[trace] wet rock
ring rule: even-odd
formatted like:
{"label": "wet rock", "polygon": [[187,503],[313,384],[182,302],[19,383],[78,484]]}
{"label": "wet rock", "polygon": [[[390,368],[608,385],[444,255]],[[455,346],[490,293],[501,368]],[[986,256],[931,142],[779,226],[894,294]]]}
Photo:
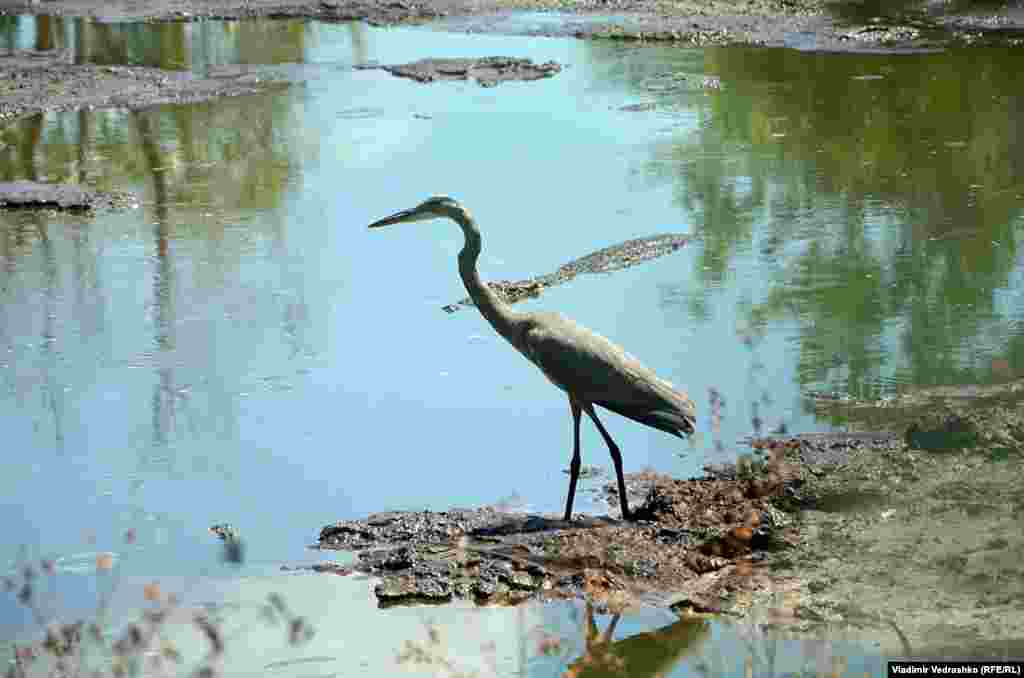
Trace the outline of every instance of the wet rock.
{"label": "wet rock", "polygon": [[62,184],[25,181],[0,183],[0,208],[24,208],[74,210],[90,210],[99,208],[125,207],[138,204],[135,198],[127,193],[100,192],[75,184]]}
{"label": "wet rock", "polygon": [[359,69],[379,68],[399,77],[408,78],[421,83],[428,83],[441,80],[474,80],[483,87],[491,87],[505,81],[531,81],[551,77],[562,71],[562,66],[552,61],[541,64],[534,64],[530,59],[498,56],[479,58],[429,58],[406,64],[377,66],[366,64],[360,65]]}
{"label": "wet rock", "polygon": [[452,599],[452,588],[449,580],[427,574],[426,576],[411,575],[386,578],[374,588],[374,592],[382,606],[417,603],[429,603],[436,604],[448,602]]}
{"label": "wet rock", "polygon": [[387,572],[414,568],[418,560],[415,550],[407,545],[398,548],[361,553],[359,557],[363,562],[364,566],[378,572]]}
{"label": "wet rock", "polygon": [[390,512],[373,514],[364,520],[339,522],[325,527],[321,530],[319,542],[321,546],[357,550],[373,546],[404,543],[417,544],[448,541],[479,529],[494,525],[501,514],[489,508],[475,510],[455,509],[443,512]]}
{"label": "wet rock", "polygon": [[[523,300],[539,296],[544,289],[568,282],[578,275],[588,273],[609,273],[636,265],[677,251],[689,241],[687,234],[668,233],[629,240],[597,251],[563,265],[555,272],[529,279],[517,281],[494,281],[485,283],[508,303],[513,304]],[[474,306],[472,300],[468,297],[442,307],[446,312],[453,313],[461,308]]]}

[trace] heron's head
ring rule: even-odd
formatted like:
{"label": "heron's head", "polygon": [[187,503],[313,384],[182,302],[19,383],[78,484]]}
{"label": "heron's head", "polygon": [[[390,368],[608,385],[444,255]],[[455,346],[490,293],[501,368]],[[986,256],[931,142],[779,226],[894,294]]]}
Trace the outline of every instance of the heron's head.
{"label": "heron's head", "polygon": [[398,212],[370,224],[368,228],[377,228],[393,224],[417,222],[439,218],[454,218],[458,214],[466,214],[466,210],[455,200],[446,196],[436,196],[428,199],[415,207]]}

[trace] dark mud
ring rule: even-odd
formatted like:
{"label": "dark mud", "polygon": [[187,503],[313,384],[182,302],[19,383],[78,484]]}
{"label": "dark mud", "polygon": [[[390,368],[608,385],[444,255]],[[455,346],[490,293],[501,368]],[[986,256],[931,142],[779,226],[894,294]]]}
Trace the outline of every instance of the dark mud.
{"label": "dark mud", "polygon": [[[701,611],[720,611],[721,592],[760,581],[753,571],[769,549],[784,548],[789,538],[787,527],[792,521],[774,502],[785,499],[786,472],[778,445],[756,474],[683,480],[652,473],[630,475],[630,491],[647,498],[636,511],[637,523],[625,523],[611,518],[581,517],[571,523],[549,517],[506,513],[490,508],[436,512],[397,512],[375,515],[363,520],[341,522],[322,528],[319,548],[358,551],[356,571],[382,578],[375,591],[381,605],[446,602],[454,598],[471,599],[483,604],[513,604],[532,598],[572,598],[587,595],[686,607]],[[608,489],[610,504],[617,505],[613,489]]]}
{"label": "dark mud", "polygon": [[212,78],[199,78],[190,73],[141,67],[83,65],[70,63],[65,52],[0,51],[0,124],[24,116],[42,112],[107,107],[139,110],[162,104],[201,102],[222,96],[234,96],[254,93],[273,86],[284,87],[281,82],[266,82],[254,74],[238,73]]}
{"label": "dark mud", "polygon": [[85,211],[106,208],[124,208],[138,205],[138,201],[129,193],[103,192],[97,191],[78,185],[17,181],[13,182],[0,183],[0,209],[22,208]]}
{"label": "dark mud", "polygon": [[[609,273],[645,262],[675,252],[688,242],[689,236],[677,232],[629,240],[607,247],[565,264],[552,273],[517,281],[493,281],[485,283],[502,298],[512,304],[528,299],[537,297],[547,288],[568,282],[580,274]],[[468,297],[442,307],[446,312],[453,313],[464,307],[473,307],[473,301]]]}
{"label": "dark mud", "polygon": [[[829,636],[843,634],[882,639],[882,649],[892,655],[937,656],[987,656],[1007,638],[1024,638],[1024,533],[1018,527],[1024,503],[1024,407],[1017,401],[932,403],[929,409],[893,435],[862,435],[857,444],[830,445],[810,453],[802,446],[795,460],[800,476],[793,498],[802,507],[796,524],[800,537],[791,550],[772,560],[777,592],[785,591],[790,601],[787,623],[793,631],[822,630]],[[996,388],[980,388],[991,395]]]}

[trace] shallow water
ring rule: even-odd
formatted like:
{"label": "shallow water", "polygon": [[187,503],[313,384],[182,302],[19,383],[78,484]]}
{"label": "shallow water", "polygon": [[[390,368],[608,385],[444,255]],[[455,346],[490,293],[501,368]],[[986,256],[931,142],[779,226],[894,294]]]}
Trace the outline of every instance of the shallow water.
{"label": "shallow water", "polygon": [[[1022,224],[1020,54],[996,49],[895,56],[818,54],[788,50],[643,48],[583,41],[467,35],[297,21],[133,25],[0,17],[0,46],[73,49],[76,61],[141,64],[209,73],[236,64],[270,64],[299,81],[286,92],[136,112],[102,110],[40,116],[0,130],[0,179],[62,180],[134,191],[144,201],[140,210],[96,216],[0,212],[0,425],[5,433],[0,489],[5,559],[24,544],[32,555],[62,556],[114,549],[125,572],[156,576],[224,575],[209,525],[230,521],[247,540],[249,569],[314,558],[304,549],[325,523],[387,509],[504,503],[531,510],[558,511],[564,501],[571,421],[565,398],[469,310],[448,316],[440,307],[464,296],[454,263],[462,238],[455,225],[434,221],[368,233],[366,223],[437,193],[453,194],[473,210],[484,232],[483,277],[514,279],[549,272],[570,259],[629,238],[676,230],[693,233],[693,244],[670,256],[607,276],[583,276],[521,307],[559,310],[622,344],[698,401],[700,434],[689,444],[607,414],[604,421],[623,449],[627,472],[650,466],[684,476],[735,455],[737,439],[782,425],[800,433],[843,424],[814,417],[809,394],[875,398],[926,385],[1001,381],[1013,375],[1024,354],[1018,235]],[[418,84],[352,64],[495,54],[559,61],[568,67],[554,79],[484,89],[472,83]],[[584,463],[610,467],[598,434],[584,433]],[[18,628],[25,618],[4,606],[0,629]],[[712,418],[711,388],[725,399],[720,424]],[[604,511],[588,492],[579,494],[577,509]],[[120,539],[128,528],[139,536],[129,548]]]}

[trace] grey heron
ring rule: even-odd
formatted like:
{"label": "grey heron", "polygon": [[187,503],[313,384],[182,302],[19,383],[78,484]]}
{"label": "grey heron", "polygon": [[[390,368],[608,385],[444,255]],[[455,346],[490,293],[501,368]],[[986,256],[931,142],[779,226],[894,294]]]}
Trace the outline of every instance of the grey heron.
{"label": "grey heron", "polygon": [[581,461],[580,448],[580,421],[583,411],[593,421],[609,449],[615,469],[622,519],[631,520],[620,450],[595,413],[596,405],[638,422],[682,438],[694,431],[695,407],[687,395],[656,374],[619,346],[559,313],[516,312],[479,278],[477,264],[482,245],[481,234],[468,210],[452,198],[436,195],[413,208],[401,211],[370,224],[369,228],[441,218],[451,219],[461,227],[466,241],[458,256],[459,271],[467,291],[482,315],[503,338],[538,367],[551,382],[567,394],[573,421],[574,444],[564,519],[570,521]]}

